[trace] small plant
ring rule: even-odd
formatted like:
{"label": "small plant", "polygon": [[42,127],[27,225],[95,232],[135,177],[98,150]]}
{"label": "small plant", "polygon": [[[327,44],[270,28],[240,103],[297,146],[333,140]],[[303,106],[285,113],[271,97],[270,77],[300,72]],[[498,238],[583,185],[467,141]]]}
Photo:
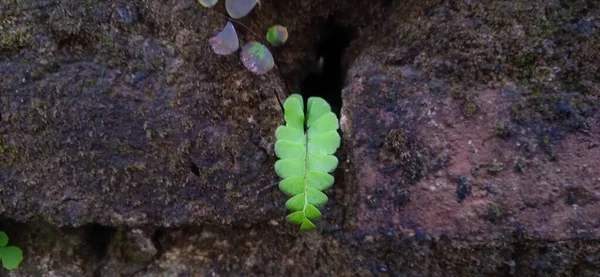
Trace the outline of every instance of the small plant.
{"label": "small plant", "polygon": [[464,116],[468,118],[473,116],[478,109],[477,105],[475,103],[471,102],[467,102],[464,106],[463,113]]}
{"label": "small plant", "polygon": [[525,170],[526,166],[528,162],[524,157],[518,156],[517,156],[514,161],[514,169],[516,172],[523,173]]}
{"label": "small plant", "polygon": [[241,59],[246,68],[253,72],[257,74],[263,74],[269,71],[274,65],[274,60],[272,55],[265,45],[257,42],[250,42],[243,47],[241,53]]}
{"label": "small plant", "polygon": [[217,0],[198,0],[198,1],[203,7],[210,8],[214,6],[219,1]]}
{"label": "small plant", "polygon": [[9,238],[5,232],[0,231],[0,258],[4,267],[9,270],[12,270],[17,268],[23,259],[23,254],[21,249],[15,246],[7,246]]}
{"label": "small plant", "polygon": [[214,52],[219,55],[228,55],[232,54],[239,49],[239,40],[236,32],[234,27],[231,22],[228,22],[223,30],[213,37],[209,39],[209,43],[210,43],[212,47]]}
{"label": "small plant", "polygon": [[226,9],[228,14],[233,18],[235,19],[239,19],[246,16],[255,7],[259,0],[225,0]]}
{"label": "small plant", "polygon": [[488,173],[492,174],[496,174],[501,171],[503,170],[503,164],[499,162],[495,159],[494,160],[488,167]]}
{"label": "small plant", "polygon": [[266,38],[269,43],[273,46],[280,46],[284,44],[287,40],[288,36],[288,32],[286,27],[279,25],[274,25],[268,29]]}
{"label": "small plant", "polygon": [[505,123],[498,123],[495,125],[494,132],[495,136],[499,137],[497,138],[505,139],[505,140],[511,136],[509,126]]}
{"label": "small plant", "polygon": [[487,215],[487,219],[491,222],[496,222],[501,219],[502,215],[502,214],[499,208],[495,203],[491,202],[488,207]]}
{"label": "small plant", "polygon": [[[232,22],[236,22],[242,26],[246,26],[235,20],[244,17],[250,13],[256,4],[260,4],[259,0],[226,0],[225,5],[228,15],[229,13],[228,21],[224,29],[208,40],[214,51],[217,55],[229,55],[234,53],[238,50],[240,46],[238,37]],[[262,43],[255,41],[250,41],[242,47],[240,58],[247,69],[256,74],[264,74],[271,70],[275,65],[274,59],[268,48]],[[287,29],[280,25],[275,25],[268,29],[266,37],[268,42],[273,46],[280,46],[284,44],[288,36]],[[206,8],[212,8],[217,4],[218,0],[198,0],[201,5]]]}
{"label": "small plant", "polygon": [[294,94],[287,98],[284,104],[284,116],[286,124],[277,128],[276,133],[275,153],[279,159],[275,164],[275,171],[282,179],[278,187],[286,194],[292,196],[286,203],[286,208],[293,212],[286,217],[287,222],[299,224],[302,231],[309,231],[317,229],[312,220],[321,218],[321,213],[317,207],[326,203],[329,199],[322,191],[331,187],[334,182],[334,178],[330,173],[338,166],[338,159],[333,155],[339,146],[341,139],[337,131],[339,124],[337,117],[331,110],[330,106],[324,99],[317,97],[312,97],[307,100],[306,118],[304,111],[304,104],[302,96]]}

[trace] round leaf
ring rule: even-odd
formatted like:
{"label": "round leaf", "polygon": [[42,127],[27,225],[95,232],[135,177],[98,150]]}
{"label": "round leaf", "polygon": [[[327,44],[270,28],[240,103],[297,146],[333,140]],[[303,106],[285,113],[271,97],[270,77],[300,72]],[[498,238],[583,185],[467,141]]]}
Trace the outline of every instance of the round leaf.
{"label": "round leaf", "polygon": [[235,52],[239,47],[239,40],[237,34],[233,25],[231,22],[227,22],[225,28],[215,36],[209,39],[209,43],[210,43],[212,47],[214,52],[219,55],[229,55]]}
{"label": "round leaf", "polygon": [[22,261],[23,259],[23,254],[21,249],[17,247],[13,246],[10,246],[6,247],[0,247],[0,255],[2,259],[3,266],[7,269],[12,270],[17,268]]}
{"label": "round leaf", "polygon": [[258,1],[259,0],[226,0],[226,9],[228,13],[231,17],[235,19],[239,19],[245,16],[254,8]]}
{"label": "round leaf", "polygon": [[9,238],[8,237],[6,233],[1,231],[0,232],[0,247],[3,247],[7,245],[8,243]]}
{"label": "round leaf", "polygon": [[284,44],[287,40],[288,38],[288,32],[286,27],[279,25],[274,25],[268,29],[267,36],[267,40],[271,45],[276,46],[280,46]]}
{"label": "round leaf", "polygon": [[241,54],[241,59],[246,68],[254,73],[258,74],[262,74],[266,73],[271,70],[274,66],[274,60],[272,55],[270,51],[263,44],[256,42],[250,42],[243,47]]}
{"label": "round leaf", "polygon": [[217,4],[218,0],[198,0],[198,1],[202,6],[206,8],[210,8]]}

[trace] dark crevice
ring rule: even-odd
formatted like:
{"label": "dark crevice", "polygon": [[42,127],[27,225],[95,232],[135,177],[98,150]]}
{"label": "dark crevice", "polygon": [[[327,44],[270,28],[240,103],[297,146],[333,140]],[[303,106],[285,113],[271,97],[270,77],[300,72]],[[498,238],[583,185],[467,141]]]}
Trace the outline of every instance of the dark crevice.
{"label": "dark crevice", "polygon": [[200,176],[200,172],[198,167],[194,162],[190,160],[189,163],[189,167],[192,173],[199,177]]}
{"label": "dark crevice", "polygon": [[99,224],[91,224],[84,227],[86,236],[85,237],[86,241],[88,245],[94,252],[97,259],[101,261],[106,257],[108,248],[109,245],[116,232],[116,228],[108,226],[104,226]]}
{"label": "dark crevice", "polygon": [[[314,43],[312,51],[305,58],[301,68],[298,80],[299,91],[305,101],[304,107],[309,97],[317,96],[322,98],[329,103],[333,111],[339,119],[342,106],[342,91],[346,82],[346,67],[344,61],[346,51],[356,34],[354,27],[343,25],[333,16],[326,18],[322,18],[318,28],[318,35]],[[341,207],[335,203],[346,203],[345,196],[350,188],[345,177],[345,170],[349,167],[346,163],[347,152],[343,139],[336,155],[340,163],[334,173],[338,191],[345,191],[341,195],[331,190],[330,200],[325,208],[329,216],[320,224],[324,232],[338,232],[346,224],[345,220],[348,212],[345,208],[338,209],[333,207]],[[335,218],[340,220],[333,220]]]}
{"label": "dark crevice", "polygon": [[312,54],[305,58],[302,73],[299,84],[301,93],[305,101],[312,96],[322,97],[330,104],[334,113],[339,117],[342,104],[341,92],[345,84],[346,69],[342,64],[342,59],[347,48],[355,35],[355,30],[351,27],[343,26],[337,22],[334,17],[328,17],[321,25],[318,37],[315,43]]}
{"label": "dark crevice", "polygon": [[164,250],[161,240],[165,233],[165,232],[164,228],[159,228],[154,231],[154,232],[151,238],[151,240],[153,244],[157,251],[155,255],[154,260],[155,260],[159,259],[162,255]]}
{"label": "dark crevice", "polygon": [[[443,266],[457,261],[451,259],[443,259],[450,253],[454,255],[464,253],[465,249],[489,253],[499,252],[496,243],[501,243],[503,254],[499,263],[484,264],[489,269],[497,268],[496,276],[529,276],[536,272],[546,273],[545,269],[538,267],[551,261],[561,253],[571,253],[575,248],[578,252],[571,254],[581,258],[560,267],[573,266],[570,273],[597,272],[597,265],[593,251],[599,244],[598,239],[592,238],[552,241],[532,238],[525,228],[520,227],[514,230],[512,238],[508,235],[498,242],[494,241],[487,247],[481,247],[481,242],[460,241],[456,238],[445,235],[431,235],[435,239],[429,238],[429,234],[415,229],[415,236],[406,236],[401,233],[396,234],[387,230],[361,230],[354,228],[322,234],[323,242],[310,244],[310,239],[303,239],[279,226],[273,226],[259,222],[247,225],[183,225],[176,227],[154,228],[150,239],[157,250],[152,260],[135,272],[125,274],[121,273],[131,265],[117,253],[109,260],[106,256],[103,261],[97,261],[92,256],[87,266],[92,266],[96,270],[91,270],[77,261],[96,254],[91,251],[77,253],[76,249],[95,233],[106,234],[112,227],[87,225],[82,228],[67,227],[58,228],[40,220],[33,223],[22,223],[0,216],[0,230],[7,232],[10,237],[9,245],[15,245],[25,249],[24,272],[33,272],[38,268],[55,267],[58,273],[74,269],[82,270],[80,276],[145,276],[169,272],[170,268],[164,268],[160,258],[167,252],[176,254],[169,259],[180,259],[182,265],[190,269],[206,268],[191,259],[186,259],[186,249],[193,245],[195,253],[212,253],[206,263],[214,264],[214,274],[228,275],[244,269],[225,267],[248,258],[248,253],[254,250],[256,246],[252,243],[246,243],[249,239],[248,233],[269,234],[268,239],[260,241],[266,243],[265,249],[275,249],[273,253],[258,253],[259,261],[266,260],[271,261],[274,265],[267,265],[265,271],[258,271],[258,275],[270,275],[288,260],[284,255],[277,256],[279,249],[288,249],[302,243],[302,247],[295,254],[299,257],[312,257],[305,260],[313,271],[323,272],[336,265],[336,261],[341,261],[355,255],[364,262],[355,264],[357,268],[367,269],[374,264],[379,272],[390,272],[403,266],[398,260],[403,254],[415,252],[418,258],[419,252],[414,250],[428,251],[432,257],[441,257],[437,264]],[[226,255],[220,255],[219,248],[215,248],[215,243],[226,242],[237,247]],[[368,234],[378,239],[371,243],[365,247],[365,238]],[[72,259],[64,259],[65,253],[74,252]],[[128,233],[130,228],[119,228],[119,232]],[[131,250],[135,252],[140,251],[136,243]],[[57,261],[65,265],[64,269],[56,266]],[[118,235],[115,233],[114,245],[118,245]],[[258,265],[247,270],[261,269]],[[398,276],[402,274],[392,273],[388,275]],[[187,273],[179,276],[191,276]],[[198,234],[211,234],[206,236]]]}
{"label": "dark crevice", "polygon": [[378,0],[379,4],[383,7],[390,7],[392,5],[393,1],[394,0]]}

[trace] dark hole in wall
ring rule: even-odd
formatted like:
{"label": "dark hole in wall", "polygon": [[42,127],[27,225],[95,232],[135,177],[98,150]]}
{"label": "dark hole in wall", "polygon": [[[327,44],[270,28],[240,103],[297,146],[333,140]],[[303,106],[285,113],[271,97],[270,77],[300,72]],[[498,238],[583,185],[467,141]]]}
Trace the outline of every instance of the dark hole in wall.
{"label": "dark hole in wall", "polygon": [[334,113],[339,117],[342,104],[341,92],[345,84],[346,70],[342,64],[342,60],[346,49],[355,35],[354,28],[343,26],[336,21],[335,17],[329,17],[321,23],[320,30],[314,46],[313,52],[305,60],[303,66],[302,75],[299,83],[301,93],[305,101],[312,96],[318,96],[324,98],[331,106]]}
{"label": "dark hole in wall", "polygon": [[189,167],[192,173],[197,176],[200,176],[200,172],[198,167],[194,162],[190,160],[189,163]]}
{"label": "dark hole in wall", "polygon": [[386,7],[392,6],[390,5],[395,1],[393,0],[378,0],[378,2],[381,6]]}
{"label": "dark hole in wall", "polygon": [[98,260],[102,260],[106,256],[109,245],[116,231],[116,228],[108,226],[104,226],[99,224],[92,224],[85,226],[86,241],[88,245],[94,252]]}
{"label": "dark hole in wall", "polygon": [[165,229],[163,228],[157,228],[153,234],[151,238],[151,240],[153,244],[157,251],[155,258],[156,258],[160,257],[163,253],[164,249],[163,247],[162,240],[165,234]]}
{"label": "dark hole in wall", "polygon": [[[327,101],[331,106],[332,110],[339,118],[342,105],[342,91],[346,82],[346,73],[347,69],[344,63],[345,53],[351,42],[356,36],[354,27],[342,25],[334,16],[326,18],[318,19],[317,36],[314,41],[313,48],[309,55],[304,59],[298,79],[298,85],[299,93],[304,97],[305,105],[309,97],[316,96],[321,97]],[[337,230],[344,225],[345,209],[335,209],[336,203],[343,203],[343,196],[334,193],[330,195],[328,204],[324,208],[323,213],[327,215],[324,221],[318,224],[325,230],[329,231],[333,231]],[[338,188],[345,190],[344,166],[343,162],[333,173]],[[336,155],[340,161],[346,160],[346,152],[342,142],[339,151]],[[341,220],[334,220],[336,218]]]}

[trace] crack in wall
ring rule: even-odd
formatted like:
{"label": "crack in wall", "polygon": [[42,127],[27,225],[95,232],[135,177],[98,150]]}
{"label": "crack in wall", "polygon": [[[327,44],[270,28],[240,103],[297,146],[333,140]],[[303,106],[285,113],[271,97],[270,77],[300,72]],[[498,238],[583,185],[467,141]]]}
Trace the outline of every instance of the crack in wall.
{"label": "crack in wall", "polygon": [[[328,232],[300,237],[279,227],[261,224],[247,227],[193,226],[171,228],[87,226],[75,228],[60,228],[47,224],[24,224],[1,218],[0,229],[8,233],[12,244],[23,247],[25,259],[16,276],[29,276],[41,271],[45,272],[52,271],[59,275],[84,276],[140,276],[174,274],[189,276],[240,273],[253,276],[294,271],[300,274],[336,272],[341,275],[359,272],[384,273],[408,275],[415,270],[424,273],[451,265],[454,273],[499,272],[512,272],[515,276],[528,275],[555,269],[548,267],[556,257],[565,256],[565,260],[555,266],[566,272],[588,272],[600,269],[600,263],[594,258],[600,248],[600,241],[596,239],[583,239],[564,241],[535,240],[522,229],[522,235],[511,236],[483,242],[469,241],[443,236],[409,236],[385,231],[366,233],[360,231]],[[92,243],[106,248],[105,253],[90,248],[90,235],[99,235],[101,243]],[[478,261],[464,265],[466,256]],[[298,264],[312,265],[298,268]],[[567,257],[584,257],[580,259],[571,259]],[[107,246],[103,244],[112,236]],[[98,254],[103,255],[102,260],[98,260]]]}
{"label": "crack in wall", "polygon": [[327,101],[331,106],[333,111],[339,118],[342,105],[342,98],[341,93],[346,81],[346,73],[347,69],[342,65],[342,60],[348,47],[355,36],[355,31],[352,27],[343,25],[336,21],[335,16],[329,16],[321,25],[318,36],[314,45],[313,50],[305,59],[300,77],[300,82],[299,89],[306,103],[308,97],[316,96],[321,97]]}

